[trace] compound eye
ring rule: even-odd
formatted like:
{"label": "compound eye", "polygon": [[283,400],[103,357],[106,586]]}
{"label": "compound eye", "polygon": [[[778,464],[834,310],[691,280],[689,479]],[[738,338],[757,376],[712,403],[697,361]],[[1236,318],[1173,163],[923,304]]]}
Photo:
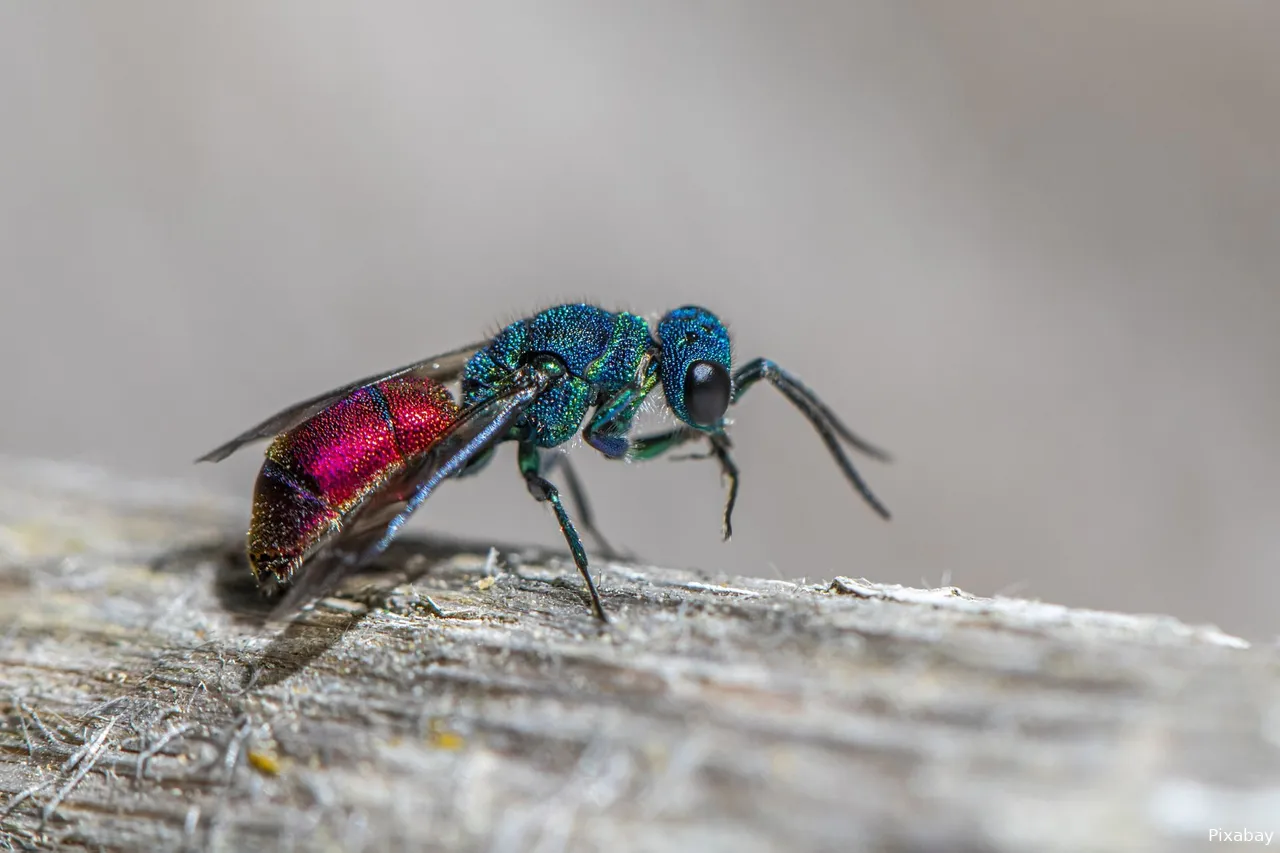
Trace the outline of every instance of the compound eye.
{"label": "compound eye", "polygon": [[686,373],[684,384],[684,397],[685,407],[693,423],[699,426],[708,427],[718,422],[724,415],[730,402],[731,382],[727,370],[719,363],[707,361],[694,361],[689,367]]}

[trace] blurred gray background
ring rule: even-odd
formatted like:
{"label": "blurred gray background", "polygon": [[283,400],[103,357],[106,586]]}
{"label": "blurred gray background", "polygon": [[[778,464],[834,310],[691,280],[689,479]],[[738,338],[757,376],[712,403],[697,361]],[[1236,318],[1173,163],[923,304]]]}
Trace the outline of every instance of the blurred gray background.
{"label": "blurred gray background", "polygon": [[[190,459],[285,404],[367,373],[464,344],[534,309],[571,297],[647,313],[702,302],[727,319],[741,358],[767,354],[800,374],[863,434],[896,453],[895,464],[861,466],[896,518],[882,524],[848,488],[801,417],[778,396],[758,390],[738,409],[735,436],[744,477],[734,542],[719,543],[720,487],[713,463],[623,465],[576,453],[606,533],[649,561],[768,576],[847,574],[910,584],[953,582],[975,593],[1006,592],[1107,609],[1169,612],[1257,638],[1274,637],[1280,542],[1280,279],[1280,5],[1270,0],[1045,0],[758,2],[7,4],[0,14],[0,350],[6,369],[0,452],[83,459],[142,476],[177,477],[248,499],[259,451],[197,469]],[[505,541],[560,542],[551,514],[527,497],[509,450],[484,477],[449,485],[413,525]]]}

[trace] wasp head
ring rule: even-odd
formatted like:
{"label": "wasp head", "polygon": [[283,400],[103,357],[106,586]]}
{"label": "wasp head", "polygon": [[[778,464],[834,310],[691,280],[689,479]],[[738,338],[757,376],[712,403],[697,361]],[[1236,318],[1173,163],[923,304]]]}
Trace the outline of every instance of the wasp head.
{"label": "wasp head", "polygon": [[671,409],[682,422],[703,432],[718,432],[723,426],[723,418],[732,397],[731,362],[731,346],[727,330],[715,315],[701,307],[687,306],[668,313],[658,324],[658,335],[661,348],[660,374],[665,395]]}

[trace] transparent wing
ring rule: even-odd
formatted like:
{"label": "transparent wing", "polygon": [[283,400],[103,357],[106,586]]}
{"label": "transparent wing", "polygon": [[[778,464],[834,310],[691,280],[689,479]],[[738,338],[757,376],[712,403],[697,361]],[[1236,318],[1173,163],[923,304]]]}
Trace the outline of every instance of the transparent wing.
{"label": "transparent wing", "polygon": [[405,376],[434,379],[441,382],[451,382],[459,377],[471,356],[486,345],[487,341],[477,343],[420,361],[380,374],[364,378],[295,404],[281,411],[197,459],[196,462],[219,462],[246,444],[273,437],[292,428],[360,388],[385,380]]}
{"label": "transparent wing", "polygon": [[292,585],[271,615],[272,621],[285,621],[310,603],[332,591],[344,577],[377,557],[390,543],[400,528],[442,481],[459,473],[469,461],[482,454],[504,438],[518,418],[532,405],[555,378],[536,368],[526,367],[516,373],[509,387],[496,397],[465,410],[454,428],[430,449],[406,475],[386,485],[344,520],[343,531],[299,570]]}

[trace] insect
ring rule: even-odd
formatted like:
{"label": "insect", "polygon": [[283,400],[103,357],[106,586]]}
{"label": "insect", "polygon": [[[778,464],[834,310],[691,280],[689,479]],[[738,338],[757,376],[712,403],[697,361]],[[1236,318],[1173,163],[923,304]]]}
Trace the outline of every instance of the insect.
{"label": "insect", "polygon": [[[273,437],[256,482],[246,550],[258,582],[291,586],[275,613],[286,617],[331,590],[343,576],[380,555],[402,526],[445,479],[473,474],[487,464],[501,442],[516,442],[519,471],[532,497],[551,505],[599,620],[608,620],[590,571],[583,543],[557,486],[544,476],[558,462],[583,527],[601,542],[579,483],[563,454],[544,454],[580,433],[586,443],[610,459],[652,459],[690,442],[705,441],[703,457],[717,460],[727,487],[722,519],[722,538],[730,538],[739,477],[726,427],[726,412],[762,379],[776,388],[807,417],[847,480],[877,514],[890,518],[845,454],[844,445],[886,462],[887,454],[854,435],[809,389],[775,363],[759,357],[733,370],[730,339],[724,324],[707,309],[688,305],[665,314],[653,329],[644,317],[582,303],[553,307],[509,325],[491,339],[350,383],[285,409],[196,460],[217,462],[249,443]],[[677,425],[665,431],[632,437],[633,422],[646,398],[660,387]],[[460,380],[460,402],[455,401],[445,384]]]}

